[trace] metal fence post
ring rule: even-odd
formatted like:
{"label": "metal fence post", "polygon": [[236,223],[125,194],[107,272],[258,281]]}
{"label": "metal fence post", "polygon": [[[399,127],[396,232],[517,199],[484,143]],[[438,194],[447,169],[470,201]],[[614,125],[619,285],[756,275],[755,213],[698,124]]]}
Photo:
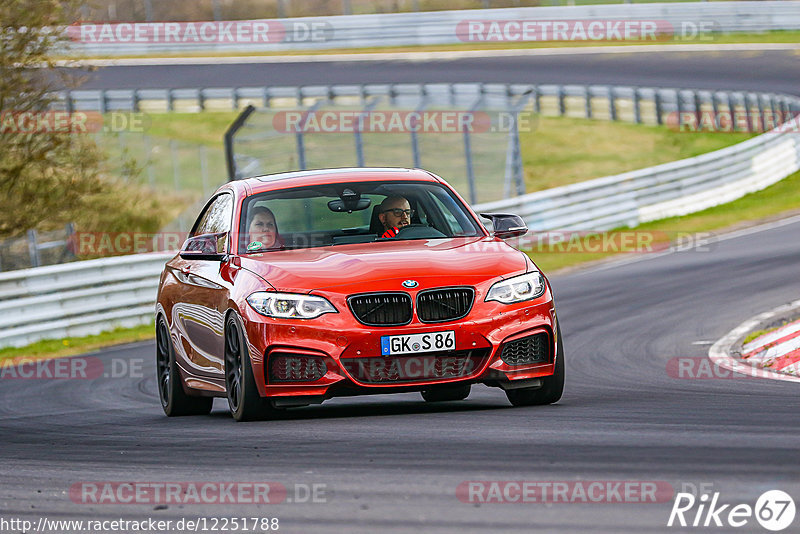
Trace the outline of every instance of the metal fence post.
{"label": "metal fence post", "polygon": [[361,167],[365,167],[365,159],[363,147],[363,138],[361,130],[361,117],[367,116],[372,111],[379,101],[379,99],[375,98],[370,102],[366,103],[365,107],[359,115],[358,120],[354,133],[356,148],[357,166]]}
{"label": "metal fence post", "polygon": [[473,163],[470,134],[467,128],[463,127],[463,138],[465,153],[465,161],[470,200],[471,204],[477,204],[477,196]]}
{"label": "metal fence post", "polygon": [[745,112],[747,121],[748,133],[752,133],[754,131],[754,127],[750,104],[750,94],[744,91],[743,96],[743,103],[745,108]]}
{"label": "metal fence post", "polygon": [[757,131],[761,132],[765,131],[765,126],[766,122],[765,111],[763,103],[763,99],[761,94],[756,94],[756,99],[758,111],[758,117],[759,122],[760,122],[758,126]]}
{"label": "metal fence post", "polygon": [[565,100],[566,96],[565,91],[563,85],[559,85],[557,92],[558,98],[559,116],[566,116],[566,104]]}
{"label": "metal fence post", "polygon": [[656,121],[658,125],[663,125],[663,112],[662,107],[663,107],[661,95],[659,88],[655,88],[654,93],[654,103],[655,107]]}
{"label": "metal fence post", "polygon": [[702,122],[702,106],[701,99],[699,91],[693,90],[693,103],[695,110],[696,122],[698,130]]}
{"label": "metal fence post", "polygon": [[74,112],[74,102],[72,96],[71,90],[65,90],[64,93],[65,109],[70,114]]}
{"label": "metal fence post", "polygon": [[37,232],[34,228],[27,231],[28,246],[30,259],[32,267],[40,267],[40,259],[37,240]]}
{"label": "metal fence post", "polygon": [[174,111],[174,97],[172,89],[167,89],[166,100],[167,107],[167,111],[171,111],[170,112]]}
{"label": "metal fence post", "polygon": [[732,131],[735,132],[736,130],[737,121],[735,119],[735,104],[733,100],[733,96],[731,92],[726,93],[728,111],[730,115],[731,123],[732,127]]}
{"label": "metal fence post", "polygon": [[592,110],[591,91],[591,87],[587,85],[585,88],[585,114],[587,119],[592,119]]}
{"label": "metal fence post", "polygon": [[99,110],[101,114],[105,114],[107,111],[107,101],[106,90],[102,88],[99,92]]}
{"label": "metal fence post", "polygon": [[642,124],[641,111],[641,99],[640,92],[638,87],[634,87],[633,90],[634,112],[634,120],[636,124]]}
{"label": "metal fence post", "polygon": [[613,86],[609,86],[608,89],[609,109],[610,121],[617,121],[617,113],[615,100],[616,94]]}
{"label": "metal fence post", "polygon": [[713,122],[716,128],[718,129],[720,125],[719,109],[718,102],[717,94],[714,90],[711,93],[711,98],[712,110],[714,118]]}

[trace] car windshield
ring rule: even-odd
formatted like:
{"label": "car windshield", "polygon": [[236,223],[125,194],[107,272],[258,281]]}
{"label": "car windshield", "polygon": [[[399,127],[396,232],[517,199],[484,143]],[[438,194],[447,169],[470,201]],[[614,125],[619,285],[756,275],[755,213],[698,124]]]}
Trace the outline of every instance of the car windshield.
{"label": "car windshield", "polygon": [[250,196],[245,200],[241,219],[239,253],[244,254],[283,249],[292,249],[410,239],[439,239],[483,235],[482,230],[460,201],[445,187],[436,182],[358,182],[278,190]]}

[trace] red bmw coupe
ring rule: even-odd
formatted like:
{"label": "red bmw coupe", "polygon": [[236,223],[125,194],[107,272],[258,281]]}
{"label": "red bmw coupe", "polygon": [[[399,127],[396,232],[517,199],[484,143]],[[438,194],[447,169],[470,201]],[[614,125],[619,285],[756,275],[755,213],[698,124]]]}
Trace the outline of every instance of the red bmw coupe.
{"label": "red bmw coupe", "polygon": [[464,400],[475,383],[501,388],[513,405],[541,405],[561,399],[566,364],[550,284],[529,257],[502,241],[528,231],[518,216],[494,213],[481,215],[493,222],[490,234],[469,206],[443,179],[420,169],[329,169],[279,174],[231,182],[221,187],[205,205],[181,251],[167,263],[161,276],[156,309],[158,387],[162,406],[168,416],[210,413],[213,397],[226,397],[233,417],[238,421],[269,418],[286,408],[320,403],[331,397],[417,391],[429,402]]}

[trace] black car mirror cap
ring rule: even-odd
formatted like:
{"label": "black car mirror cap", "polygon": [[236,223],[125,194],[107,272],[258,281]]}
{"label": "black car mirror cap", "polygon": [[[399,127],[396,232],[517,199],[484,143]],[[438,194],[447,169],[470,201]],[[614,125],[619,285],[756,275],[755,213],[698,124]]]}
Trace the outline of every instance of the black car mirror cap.
{"label": "black car mirror cap", "polygon": [[505,213],[481,213],[480,216],[490,220],[493,226],[493,236],[502,239],[524,236],[528,231],[528,227],[522,218],[517,215]]}
{"label": "black car mirror cap", "polygon": [[226,247],[228,234],[225,231],[220,233],[203,234],[188,238],[184,243],[179,253],[180,257],[184,259],[191,260],[223,261],[227,256]]}

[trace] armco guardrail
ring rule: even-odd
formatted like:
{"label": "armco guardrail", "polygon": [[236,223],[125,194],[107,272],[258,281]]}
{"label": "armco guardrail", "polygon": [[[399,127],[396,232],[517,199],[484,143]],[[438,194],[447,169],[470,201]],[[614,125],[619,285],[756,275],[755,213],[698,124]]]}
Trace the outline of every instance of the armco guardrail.
{"label": "armco guardrail", "polygon": [[0,274],[0,346],[23,346],[41,339],[46,339],[88,335],[117,327],[129,327],[147,323],[154,318],[154,305],[159,276],[170,254],[143,254],[93,260],[10,272]]}
{"label": "armco guardrail", "polygon": [[641,223],[667,217],[688,214],[740,198],[746,194],[762,189],[800,170],[800,131],[792,134],[768,133],[727,148],[692,158],[608,177],[532,193],[510,199],[473,206],[478,211],[507,211],[521,215],[532,230],[603,230],[620,227],[633,227]]}
{"label": "armco guardrail", "polygon": [[[753,32],[800,29],[800,2],[793,0],[759,1],[620,4],[540,7],[359,15],[245,21],[249,24],[262,24],[263,37],[255,39],[248,28],[246,39],[235,39],[236,31],[217,28],[220,22],[194,23],[191,32],[175,25],[176,37],[165,43],[164,32],[160,30],[161,38],[135,38],[135,33],[127,22],[117,35],[116,26],[104,37],[100,30],[86,29],[82,35],[79,27],[70,30],[77,40],[71,52],[106,55],[120,54],[179,53],[189,51],[238,52],[359,48],[381,46],[438,45],[459,43],[470,38],[464,34],[466,21],[482,21],[488,27],[492,22],[553,21],[581,21],[586,25],[592,21],[614,21],[657,22],[659,30],[687,42],[698,41],[704,37],[713,42],[708,32]],[[220,39],[220,30],[231,35],[230,39]],[[517,26],[509,26],[515,35],[521,33]],[[504,36],[502,40],[514,40],[513,36]],[[93,43],[89,35],[99,41]]]}

